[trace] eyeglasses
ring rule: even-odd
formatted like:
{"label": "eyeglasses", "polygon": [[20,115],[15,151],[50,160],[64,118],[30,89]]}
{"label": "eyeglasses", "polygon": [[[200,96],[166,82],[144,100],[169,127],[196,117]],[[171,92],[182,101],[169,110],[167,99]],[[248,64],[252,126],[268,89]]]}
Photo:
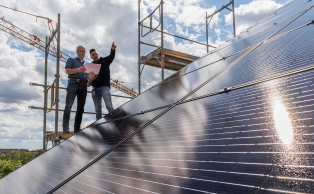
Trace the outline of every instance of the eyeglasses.
{"label": "eyeglasses", "polygon": [[97,56],[99,54],[93,54],[90,56]]}

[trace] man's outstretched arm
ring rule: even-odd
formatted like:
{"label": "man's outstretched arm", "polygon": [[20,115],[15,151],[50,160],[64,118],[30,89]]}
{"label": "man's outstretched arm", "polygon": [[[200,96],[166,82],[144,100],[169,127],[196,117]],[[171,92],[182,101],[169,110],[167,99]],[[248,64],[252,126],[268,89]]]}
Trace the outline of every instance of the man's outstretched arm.
{"label": "man's outstretched arm", "polygon": [[109,56],[107,57],[112,61],[113,61],[115,57],[115,52],[117,45],[116,47],[115,42],[113,42],[111,46],[111,51]]}

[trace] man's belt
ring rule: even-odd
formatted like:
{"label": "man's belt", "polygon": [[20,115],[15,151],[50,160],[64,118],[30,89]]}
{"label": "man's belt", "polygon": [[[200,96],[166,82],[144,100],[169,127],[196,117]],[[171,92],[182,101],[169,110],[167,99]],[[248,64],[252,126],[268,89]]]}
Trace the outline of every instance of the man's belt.
{"label": "man's belt", "polygon": [[86,85],[87,81],[85,80],[73,78],[68,78],[71,80],[77,81],[78,82],[85,83]]}

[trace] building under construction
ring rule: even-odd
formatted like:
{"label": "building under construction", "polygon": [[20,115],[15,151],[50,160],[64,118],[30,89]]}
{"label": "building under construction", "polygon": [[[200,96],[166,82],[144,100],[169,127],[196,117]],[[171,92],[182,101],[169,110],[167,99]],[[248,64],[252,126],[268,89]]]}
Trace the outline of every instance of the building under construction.
{"label": "building under construction", "polygon": [[[107,115],[20,168],[0,180],[0,193],[94,193],[169,193],[173,194],[186,193],[266,193],[314,193],[314,157],[313,153],[314,125],[314,37],[314,0],[294,0],[276,11],[247,30],[204,56],[195,60],[174,74],[148,90],[140,94],[113,112],[113,116]],[[161,56],[157,50],[140,60],[153,64],[153,58]],[[174,51],[164,49],[161,54],[168,52],[170,58]],[[164,67],[175,68],[170,63]]]}

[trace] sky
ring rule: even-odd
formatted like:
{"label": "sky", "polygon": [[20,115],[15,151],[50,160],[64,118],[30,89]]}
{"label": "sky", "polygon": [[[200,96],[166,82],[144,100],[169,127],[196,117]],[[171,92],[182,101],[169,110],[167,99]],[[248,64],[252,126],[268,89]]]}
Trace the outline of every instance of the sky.
{"label": "sky", "polygon": [[[116,57],[111,66],[111,78],[120,80],[126,87],[133,88],[137,93],[138,89],[137,81],[138,77],[137,73],[138,43],[138,0],[56,0],[52,1],[32,0],[0,0],[1,5],[36,15],[50,18],[55,28],[59,12],[61,16],[61,50],[72,57],[76,57],[75,49],[79,45],[84,45],[87,51],[92,48],[96,48],[103,57],[109,55],[110,47],[113,41],[117,46]],[[31,86],[30,82],[44,85],[44,53],[36,48],[5,32],[0,30],[0,83],[0,148],[13,148],[34,150],[42,149],[43,115],[43,110],[29,109],[29,106],[44,107],[43,87]],[[205,17],[206,13],[210,14],[230,2],[229,0],[164,0],[164,31],[199,42],[206,43],[206,34]],[[292,0],[235,0],[235,7],[236,33],[238,34],[267,16]],[[50,35],[46,20],[28,15],[0,7],[0,17],[31,34],[36,36],[43,40]],[[209,26],[209,44],[217,47],[233,37],[233,24],[232,13],[227,9],[214,16]],[[206,46],[169,36],[164,34],[164,46],[169,49],[201,57],[206,55]],[[161,81],[161,69],[146,66],[142,75],[142,92]],[[141,0],[140,15],[142,19],[152,12],[159,4],[161,0]],[[140,41],[159,46],[161,45],[160,33],[155,32],[143,37]],[[50,56],[48,63],[48,85],[53,82],[56,71],[56,59]],[[47,131],[55,131],[55,113],[53,111],[47,114]],[[60,62],[60,87],[67,87],[67,76],[64,69],[65,63]],[[81,129],[95,121],[95,115],[84,114]],[[90,92],[86,99],[85,112],[95,112]],[[114,109],[131,99],[114,97],[112,98]],[[141,55],[144,56],[153,51],[154,47],[141,45]],[[64,109],[66,90],[60,90],[60,109]],[[62,131],[62,119],[63,113],[59,111],[59,131]],[[159,15],[154,14],[153,26],[158,25]],[[70,131],[73,131],[74,113],[71,113]],[[112,87],[111,94],[126,95]],[[172,75],[174,71],[165,71],[165,77]],[[87,52],[85,58],[86,62],[92,62]],[[76,101],[72,109],[76,110]],[[103,109],[104,114],[108,111]]]}

